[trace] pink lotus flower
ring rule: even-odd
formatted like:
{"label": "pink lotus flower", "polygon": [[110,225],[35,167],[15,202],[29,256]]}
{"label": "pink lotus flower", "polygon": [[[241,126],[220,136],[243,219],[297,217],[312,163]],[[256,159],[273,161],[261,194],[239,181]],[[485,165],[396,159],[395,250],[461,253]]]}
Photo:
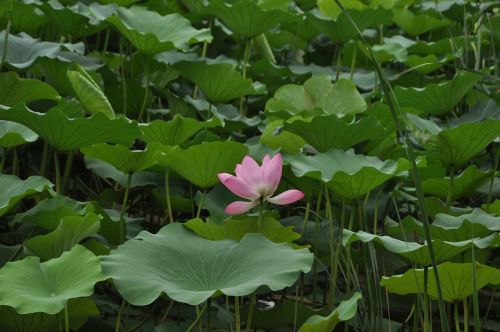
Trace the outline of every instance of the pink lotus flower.
{"label": "pink lotus flower", "polygon": [[282,159],[281,154],[277,153],[272,159],[269,155],[264,156],[262,166],[259,166],[256,161],[249,156],[246,156],[241,164],[236,165],[236,176],[226,173],[219,173],[218,176],[221,182],[230,190],[235,194],[251,201],[237,201],[230,204],[226,207],[225,212],[229,214],[241,214],[246,212],[258,204],[261,199],[268,201],[274,204],[283,205],[289,204],[301,199],[304,195],[301,191],[294,189],[285,191],[271,198],[278,186],[282,175]]}

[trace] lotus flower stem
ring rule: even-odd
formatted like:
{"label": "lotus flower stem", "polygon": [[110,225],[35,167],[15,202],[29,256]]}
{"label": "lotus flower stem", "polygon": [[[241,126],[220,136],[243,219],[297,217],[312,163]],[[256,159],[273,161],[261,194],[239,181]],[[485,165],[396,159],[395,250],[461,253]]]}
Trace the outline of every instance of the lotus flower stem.
{"label": "lotus flower stem", "polygon": [[68,308],[68,304],[67,302],[64,309],[65,323],[65,332],[70,332],[69,325],[69,319]]}
{"label": "lotus flower stem", "polygon": [[206,196],[206,189],[204,189],[200,202],[198,206],[197,212],[196,214],[196,218],[200,218],[201,212]]}
{"label": "lotus flower stem", "polygon": [[165,193],[166,197],[167,215],[168,223],[174,222],[171,204],[170,189],[170,184],[169,169],[165,167]]}

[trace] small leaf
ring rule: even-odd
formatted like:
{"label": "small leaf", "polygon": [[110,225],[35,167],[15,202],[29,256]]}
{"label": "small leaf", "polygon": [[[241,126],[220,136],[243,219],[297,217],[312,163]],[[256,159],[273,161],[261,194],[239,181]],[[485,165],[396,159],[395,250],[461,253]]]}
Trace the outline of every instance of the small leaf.
{"label": "small leaf", "polygon": [[104,280],[100,265],[100,259],[82,246],[76,245],[72,250],[64,253],[58,258],[41,263],[38,257],[28,257],[19,261],[7,263],[0,271],[0,282],[2,286],[0,290],[0,305],[6,305],[12,307],[20,314],[27,314],[39,312],[55,314],[62,310],[70,299],[92,295],[95,283]]}

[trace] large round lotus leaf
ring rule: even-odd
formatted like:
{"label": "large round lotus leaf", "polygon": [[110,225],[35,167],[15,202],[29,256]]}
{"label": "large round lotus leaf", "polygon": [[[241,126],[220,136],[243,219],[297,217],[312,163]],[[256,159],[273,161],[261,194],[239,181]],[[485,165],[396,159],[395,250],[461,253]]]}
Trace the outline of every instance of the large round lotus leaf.
{"label": "large round lotus leaf", "polygon": [[325,152],[331,149],[348,149],[361,142],[382,136],[384,133],[384,129],[376,118],[372,117],[367,117],[355,122],[349,122],[341,118],[334,114],[326,116],[318,116],[307,119],[301,119],[284,123],[285,129],[300,136],[308,143],[320,152]]}
{"label": "large round lotus leaf", "polygon": [[310,78],[303,85],[289,84],[280,87],[276,92],[273,98],[269,99],[266,105],[266,111],[272,113],[276,113],[281,117],[286,118],[304,112],[310,112],[317,109],[321,110],[324,114],[336,114],[340,116],[347,114],[352,114],[362,112],[366,110],[366,102],[359,92],[357,91],[356,86],[352,81],[343,78],[332,84],[332,77],[325,75],[318,75]]}
{"label": "large round lotus leaf", "polygon": [[62,310],[66,305],[69,299],[88,296],[93,294],[94,284],[104,279],[101,270],[100,259],[81,245],[76,245],[72,250],[64,253],[58,258],[41,263],[38,257],[31,256],[19,261],[7,263],[0,271],[0,305],[12,306],[19,314],[27,314],[39,312],[55,314]]}
{"label": "large round lotus leaf", "polygon": [[0,104],[8,106],[13,106],[20,102],[28,103],[34,100],[57,100],[59,96],[58,92],[51,86],[39,80],[31,79],[25,79],[19,78],[15,72],[7,72],[5,73],[0,73]]}
{"label": "large round lotus leaf", "polygon": [[273,27],[282,22],[293,20],[293,16],[284,11],[271,9],[265,10],[258,6],[254,0],[243,0],[232,4],[228,4],[221,0],[211,0],[208,6],[208,12],[220,19],[236,34],[243,37],[252,38],[264,33]]}
{"label": "large round lotus leaf", "polygon": [[205,142],[203,144],[192,146],[187,149],[176,148],[167,152],[162,152],[157,155],[158,162],[162,165],[167,166],[192,183],[202,188],[207,188],[212,186],[218,182],[217,174],[224,172],[234,172],[236,164],[242,161],[244,157],[248,152],[248,148],[244,145],[240,143],[228,141]]}
{"label": "large round lotus leaf", "polygon": [[[461,301],[472,295],[473,291],[472,268],[472,263],[457,263],[445,262],[437,266],[443,297],[443,299],[448,302]],[[383,277],[381,281],[381,285],[386,287],[387,291],[401,295],[422,293],[424,289],[424,269],[410,269],[403,274],[389,277]],[[497,286],[500,282],[500,269],[499,269],[476,263],[476,289],[478,290],[489,284]],[[437,297],[436,281],[431,267],[428,271],[428,282],[427,289],[428,295],[436,301]]]}
{"label": "large round lotus leaf", "polygon": [[80,149],[82,150],[80,151],[87,157],[101,160],[111,165],[123,173],[128,174],[144,170],[154,165],[156,161],[155,158],[156,150],[148,147],[146,150],[131,150],[127,147],[122,145],[113,145],[102,143]]}
{"label": "large round lotus leaf", "polygon": [[469,72],[460,72],[453,80],[438,84],[431,83],[423,88],[407,88],[398,86],[394,90],[397,99],[401,107],[411,107],[427,114],[439,115],[444,114],[452,110],[483,76]]}
{"label": "large round lotus leaf", "polygon": [[174,223],[163,227],[156,235],[143,230],[136,238],[128,241],[111,252],[109,256],[104,257],[102,265],[104,273],[108,278],[112,278],[116,287],[126,301],[134,305],[146,305],[151,303],[164,292],[174,300],[192,305],[199,304],[218,292],[231,296],[242,296],[250,294],[261,286],[267,286],[272,290],[279,290],[292,285],[301,271],[309,272],[314,257],[307,249],[295,250],[285,244],[277,244],[270,241],[260,234],[248,234],[239,242],[231,240],[211,241],[200,237],[179,224]]}
{"label": "large round lotus leaf", "polygon": [[173,146],[182,144],[199,131],[204,128],[213,128],[221,125],[220,119],[214,118],[204,122],[201,122],[191,118],[185,118],[177,114],[171,121],[155,120],[145,124],[140,124],[140,128],[142,133],[142,140],[148,143],[156,142],[165,145],[169,145]]}
{"label": "large round lotus leaf", "polygon": [[124,118],[119,118],[112,120],[108,118],[102,113],[98,113],[88,118],[68,118],[59,108],[52,108],[46,113],[40,113],[32,111],[23,104],[19,104],[9,109],[0,106],[0,119],[3,119],[20,123],[34,131],[50,145],[59,150],[70,150],[104,142],[128,145],[136,139],[140,135],[137,123]]}
{"label": "large round lotus leaf", "polygon": [[320,180],[326,183],[333,191],[346,198],[351,199],[355,199],[363,196],[385,182],[404,171],[408,170],[410,166],[409,162],[405,159],[382,161],[375,157],[370,157],[362,155],[357,155],[351,150],[346,151],[334,149],[327,152],[318,154],[314,156],[297,155],[288,158],[292,167],[294,174],[299,177],[306,176]]}
{"label": "large round lotus leaf", "polygon": [[226,63],[210,63],[199,61],[191,62],[185,61],[181,61],[172,66],[177,70],[187,79],[195,83],[205,95],[211,103],[222,103],[227,102],[233,99],[248,95],[257,95],[266,93],[266,89],[262,84],[254,83],[249,78],[242,78],[241,74],[236,70],[232,64]]}
{"label": "large round lotus leaf", "polygon": [[325,317],[317,315],[311,317],[300,327],[299,332],[328,332],[333,331],[336,325],[340,322],[349,320],[355,316],[357,311],[357,303],[362,297],[361,293],[356,293],[349,299],[341,302],[338,307],[333,310],[329,315]]}
{"label": "large round lotus leaf", "polygon": [[[343,245],[345,246],[357,241],[368,242],[376,242],[380,244],[387,250],[420,265],[425,266],[431,265],[431,259],[428,246],[425,244],[421,244],[414,242],[407,242],[387,236],[380,236],[361,231],[355,233],[348,230],[343,230]],[[491,235],[481,239],[472,239],[456,242],[450,242],[437,239],[432,239],[435,259],[438,263],[443,262],[469,249],[474,245],[480,249],[484,249],[490,247],[496,247],[500,245],[500,236],[496,234]]]}
{"label": "large round lotus leaf", "polygon": [[14,175],[0,174],[0,186],[2,189],[0,192],[0,217],[4,214],[18,202],[24,198],[33,194],[42,192],[46,190],[50,190],[53,186],[51,182],[45,178],[40,176],[31,176],[24,180],[21,179]]}
{"label": "large round lotus leaf", "polygon": [[23,125],[15,122],[0,120],[0,146],[7,148],[9,148],[27,143],[36,141],[39,136],[34,132],[30,129]]}
{"label": "large round lotus leaf", "polygon": [[198,30],[192,27],[188,19],[176,13],[162,16],[157,13],[140,6],[135,6],[129,9],[119,7],[115,13],[106,19],[117,28],[141,53],[152,55],[172,49],[186,49],[190,44],[200,42],[210,42],[212,39],[209,29],[202,29]]}

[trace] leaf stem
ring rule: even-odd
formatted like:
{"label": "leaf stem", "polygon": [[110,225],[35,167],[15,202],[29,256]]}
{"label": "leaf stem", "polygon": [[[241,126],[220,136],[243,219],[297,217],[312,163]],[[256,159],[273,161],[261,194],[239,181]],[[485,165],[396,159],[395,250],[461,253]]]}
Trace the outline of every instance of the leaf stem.
{"label": "leaf stem", "polygon": [[237,295],[235,298],[235,318],[236,332],[240,332],[241,330],[241,326],[240,311],[239,298]]}
{"label": "leaf stem", "polygon": [[64,309],[65,323],[65,332],[69,332],[70,331],[69,326],[69,319],[68,308],[68,304],[67,302]]}
{"label": "leaf stem", "polygon": [[121,241],[125,241],[125,229],[124,225],[125,225],[124,215],[127,209],[127,204],[130,190],[132,175],[132,173],[129,173],[127,178],[127,182],[123,199],[120,211],[120,216],[119,220],[120,224],[120,237]]}
{"label": "leaf stem", "polygon": [[206,196],[206,189],[204,189],[200,202],[198,206],[197,212],[196,214],[196,218],[200,218],[201,212]]}
{"label": "leaf stem", "polygon": [[447,195],[446,206],[446,210],[449,212],[451,205],[452,201],[452,197],[454,181],[454,176],[455,170],[453,165],[450,165],[449,171],[450,173],[450,179],[448,191]]}
{"label": "leaf stem", "polygon": [[68,153],[68,155],[66,161],[65,168],[62,185],[62,193],[64,193],[67,185],[67,183],[71,174],[72,167],[74,156],[74,151],[72,150],[71,149]]}
{"label": "leaf stem", "polygon": [[198,313],[197,311],[197,315],[195,319],[191,325],[190,325],[186,331],[187,332],[191,332],[197,324],[203,315],[203,314],[207,308],[207,305],[205,305]]}
{"label": "leaf stem", "polygon": [[[247,66],[249,62],[250,52],[251,40],[247,39],[244,51],[243,59],[242,72],[242,77],[244,80],[247,76]],[[244,115],[244,109],[245,95],[240,98],[239,110],[240,114]]]}
{"label": "leaf stem", "polygon": [[489,210],[490,205],[492,197],[494,181],[495,180],[496,170],[498,170],[499,166],[500,158],[500,146],[498,149],[494,150],[493,155],[494,153],[494,159],[491,179],[489,185],[487,200],[487,210]]}
{"label": "leaf stem", "polygon": [[139,122],[140,122],[143,116],[145,110],[147,106],[147,103],[149,95],[150,88],[149,87],[150,81],[148,63],[147,58],[148,57],[144,56],[144,70],[145,84],[144,96],[143,100],[137,120]]}
{"label": "leaf stem", "polygon": [[56,191],[57,195],[61,193],[61,181],[60,168],[57,151],[54,151],[53,155],[54,159],[55,173]]}
{"label": "leaf stem", "polygon": [[169,169],[165,167],[165,189],[166,201],[167,211],[168,223],[170,223],[174,222],[172,209],[171,205],[170,188],[170,182]]}

